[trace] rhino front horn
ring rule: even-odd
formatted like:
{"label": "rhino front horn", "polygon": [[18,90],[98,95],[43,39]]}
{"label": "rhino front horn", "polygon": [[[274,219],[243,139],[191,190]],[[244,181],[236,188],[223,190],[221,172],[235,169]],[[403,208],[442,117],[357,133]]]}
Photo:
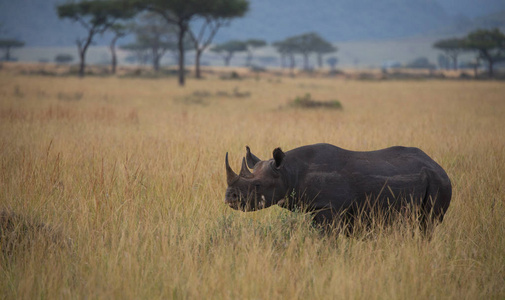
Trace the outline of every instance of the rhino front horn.
{"label": "rhino front horn", "polygon": [[226,165],[227,180],[227,184],[230,185],[238,178],[238,176],[231,168],[229,164],[228,157],[228,153],[226,153],[225,163]]}

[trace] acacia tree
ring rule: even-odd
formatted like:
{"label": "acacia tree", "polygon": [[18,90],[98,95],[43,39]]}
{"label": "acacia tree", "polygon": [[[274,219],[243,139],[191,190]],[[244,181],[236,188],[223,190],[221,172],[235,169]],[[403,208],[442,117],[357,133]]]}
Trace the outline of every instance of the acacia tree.
{"label": "acacia tree", "polygon": [[310,53],[316,53],[319,67],[322,67],[323,63],[323,55],[326,54],[336,52],[338,49],[316,33],[312,32],[286,38],[285,40],[273,43],[273,45],[281,55],[281,60],[283,60],[286,56],[290,58],[291,62],[290,68],[294,68],[294,54],[301,54],[303,57],[304,66],[305,71],[309,69],[309,64],[308,62]]}
{"label": "acacia tree", "polygon": [[267,45],[266,41],[258,39],[250,39],[246,41],[245,42],[247,49],[248,54],[247,56],[246,65],[250,67],[253,57],[253,52],[255,49],[263,47]]}
{"label": "acacia tree", "polygon": [[308,34],[304,34],[291,37],[286,40],[289,46],[291,44],[291,48],[294,53],[296,53],[301,54],[303,58],[303,67],[306,71],[307,70],[309,69],[309,65],[308,58],[310,54],[313,50],[312,45],[313,40],[311,35],[309,32]]}
{"label": "acacia tree", "polygon": [[150,12],[142,15],[140,18],[139,23],[132,25],[133,31],[136,36],[136,43],[149,50],[151,59],[153,64],[153,68],[155,72],[158,72],[160,67],[160,62],[165,53],[170,50],[174,51],[177,47],[177,30],[173,24],[167,24],[165,20],[158,14]]}
{"label": "acacia tree", "polygon": [[128,62],[129,61],[136,61],[141,65],[147,64],[147,63],[150,59],[151,55],[150,54],[150,50],[146,45],[142,45],[137,42],[133,42],[135,43],[131,43],[124,45],[120,45],[120,49],[124,50],[133,54],[132,56],[127,57]]}
{"label": "acacia tree", "polygon": [[309,65],[308,60],[311,53],[318,53],[318,61],[322,66],[322,55],[328,53],[335,52],[336,48],[322,38],[316,33],[312,32],[287,38],[284,43],[289,46],[290,50],[295,53],[303,55],[304,69],[307,70],[309,69]]}
{"label": "acacia tree", "polygon": [[[248,0],[131,0],[138,8],[145,9],[155,12],[161,15],[168,23],[176,25],[178,34],[177,41],[178,47],[179,83],[182,87],[185,83],[185,64],[184,55],[185,49],[184,47],[186,34],[190,29],[190,22],[194,20],[198,17],[205,17],[209,16],[214,17],[217,15],[221,16],[218,12],[226,12],[226,14],[241,16],[248,8]],[[236,11],[241,12],[236,14]]]}
{"label": "acacia tree", "polygon": [[435,69],[435,65],[431,63],[430,62],[428,58],[424,57],[419,57],[406,64],[407,69],[408,68],[419,69],[426,69],[431,70]]}
{"label": "acacia tree", "polygon": [[247,51],[247,46],[245,42],[237,40],[232,40],[227,42],[220,44],[217,45],[212,48],[211,47],[211,51],[221,54],[224,60],[224,65],[229,66],[230,61],[234,54],[234,53],[239,52]]}
{"label": "acacia tree", "polygon": [[465,39],[453,38],[449,38],[451,39],[446,39],[440,40],[434,43],[433,47],[443,51],[452,61],[454,70],[457,70],[458,66],[457,58],[465,49]]}
{"label": "acacia tree", "polygon": [[248,2],[244,1],[217,1],[214,9],[209,13],[200,15],[191,25],[188,30],[190,37],[194,44],[193,46],[195,51],[195,74],[196,78],[201,78],[200,62],[202,53],[209,47],[214,37],[219,29],[230,24],[232,19],[243,16],[248,9]]}
{"label": "acacia tree", "polygon": [[201,78],[201,56],[205,50],[211,43],[219,28],[226,24],[226,21],[219,18],[203,17],[205,19],[200,23],[200,28],[197,34],[195,30],[189,29],[189,35],[192,41],[195,52],[195,78]]}
{"label": "acacia tree", "polygon": [[495,63],[501,61],[505,60],[505,36],[499,29],[487,30],[480,29],[472,32],[467,36],[465,44],[466,49],[477,51],[478,57],[488,63],[488,73],[489,77],[494,77],[494,72],[493,68]]}
{"label": "acacia tree", "polygon": [[127,35],[129,30],[128,29],[124,24],[117,23],[119,24],[113,24],[110,28],[113,34],[113,37],[109,46],[109,47],[111,54],[112,59],[111,60],[111,73],[114,74],[116,73],[117,62],[116,45],[117,40]]}
{"label": "acacia tree", "polygon": [[323,55],[336,52],[338,48],[334,46],[329,42],[322,38],[322,37],[315,33],[313,33],[312,40],[312,45],[313,49],[317,56],[317,59],[319,68],[323,68]]}
{"label": "acacia tree", "polygon": [[86,29],[88,35],[84,38],[78,38],[76,41],[80,61],[79,76],[83,78],[85,71],[85,63],[86,53],[94,38],[98,34],[102,34],[112,26],[116,22],[121,19],[127,19],[133,17],[136,11],[124,1],[116,0],[100,1],[102,0],[89,0],[91,1],[71,2],[63,4],[57,6],[58,17],[62,19],[66,18],[79,23]]}
{"label": "acacia tree", "polygon": [[[183,47],[185,51],[185,52],[194,50],[194,43],[190,37],[189,36],[187,34],[183,42]],[[177,42],[169,49],[174,59],[174,61],[178,62],[179,60],[179,53],[178,48],[178,44]]]}
{"label": "acacia tree", "polygon": [[275,41],[277,42],[273,42],[272,45],[276,50],[279,54],[280,56],[281,68],[285,68],[286,65],[285,60],[288,53],[286,49],[283,46],[283,42],[281,41]]}
{"label": "acacia tree", "polygon": [[18,48],[23,47],[25,43],[16,39],[2,39],[4,40],[0,40],[0,48],[3,49],[3,50],[5,54],[3,60],[7,61],[11,60],[11,55],[10,55],[12,47],[13,48]]}
{"label": "acacia tree", "polygon": [[286,39],[286,40],[274,42],[273,45],[279,53],[281,57],[281,66],[283,69],[286,65],[285,60],[286,57],[289,58],[289,67],[292,75],[293,75],[293,71],[296,65],[296,61],[295,60],[294,55],[297,50],[297,46],[293,43],[293,39]]}

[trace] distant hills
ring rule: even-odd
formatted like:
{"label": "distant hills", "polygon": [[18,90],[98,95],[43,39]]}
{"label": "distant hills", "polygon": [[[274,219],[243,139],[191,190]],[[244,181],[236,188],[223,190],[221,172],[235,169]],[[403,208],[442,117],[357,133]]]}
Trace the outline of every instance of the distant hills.
{"label": "distant hills", "polygon": [[[261,38],[270,42],[283,39],[291,35],[314,31],[333,42],[369,40],[380,40],[433,35],[463,34],[476,27],[505,27],[505,1],[501,0],[343,0],[250,0],[251,8],[246,17],[233,21],[230,27],[221,29],[216,38],[216,42],[231,39]],[[55,10],[56,4],[66,2],[63,0],[0,0],[0,10],[1,36],[18,38],[26,42],[26,46],[66,46],[73,45],[76,37],[85,35],[81,27],[66,20],[59,20]],[[110,39],[106,36],[97,40],[97,44],[104,44]]]}

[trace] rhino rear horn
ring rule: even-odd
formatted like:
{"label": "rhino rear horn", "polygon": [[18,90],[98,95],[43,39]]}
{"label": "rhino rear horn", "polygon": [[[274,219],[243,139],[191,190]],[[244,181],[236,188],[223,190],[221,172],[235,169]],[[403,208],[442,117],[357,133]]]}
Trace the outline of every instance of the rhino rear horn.
{"label": "rhino rear horn", "polygon": [[238,176],[231,168],[229,164],[228,157],[228,151],[226,154],[225,162],[226,166],[227,180],[227,184],[230,185],[234,183],[234,182],[238,177]]}
{"label": "rhino rear horn", "polygon": [[249,146],[246,146],[246,158],[247,166],[252,169],[261,159],[260,159],[253,154],[251,152]]}
{"label": "rhino rear horn", "polygon": [[239,174],[239,176],[246,177],[250,177],[252,174],[249,170],[246,163],[246,159],[244,158],[243,157],[242,163],[241,170]]}

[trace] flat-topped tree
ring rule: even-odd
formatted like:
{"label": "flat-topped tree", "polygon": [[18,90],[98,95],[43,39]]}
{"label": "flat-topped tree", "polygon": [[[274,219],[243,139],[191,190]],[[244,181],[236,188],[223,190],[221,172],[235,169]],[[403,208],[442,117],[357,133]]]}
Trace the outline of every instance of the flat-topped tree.
{"label": "flat-topped tree", "polygon": [[[135,34],[135,42],[120,46],[121,49],[134,54],[128,58],[131,61],[136,61],[142,65],[143,64],[151,63],[154,71],[158,72],[161,65],[161,59],[168,53],[174,54],[174,60],[178,61],[178,47],[176,39],[177,34],[172,26],[163,21],[163,25],[159,27],[152,27],[145,23],[132,25],[132,29]],[[185,51],[192,50],[193,42],[188,38],[186,38],[184,44]],[[149,24],[154,25],[154,23],[150,23],[157,18],[151,18]]]}
{"label": "flat-topped tree", "polygon": [[110,28],[110,32],[111,30],[113,34],[113,37],[110,43],[109,47],[111,54],[112,59],[111,60],[111,73],[114,74],[116,73],[117,62],[116,45],[117,40],[127,35],[129,31],[129,27],[124,24],[118,23],[117,24],[113,24]]}
{"label": "flat-topped tree", "polygon": [[301,54],[303,57],[305,71],[309,69],[309,56],[312,52],[317,54],[319,68],[322,67],[323,61],[322,55],[335,52],[339,49],[314,32],[307,33],[289,37],[282,41],[276,42],[273,45],[281,55],[281,58],[288,56],[291,61],[291,68],[294,68],[294,54]]}
{"label": "flat-topped tree", "polygon": [[488,62],[488,73],[489,77],[494,77],[494,72],[493,68],[495,63],[505,60],[505,36],[499,29],[487,30],[481,29],[471,32],[466,38],[465,47],[469,50],[477,51],[478,57]]}
{"label": "flat-topped tree", "polygon": [[135,3],[138,8],[145,9],[158,13],[165,18],[168,23],[175,24],[178,29],[178,47],[179,83],[182,87],[185,83],[185,64],[184,57],[185,47],[184,47],[186,35],[190,29],[190,22],[199,17],[208,18],[229,18],[243,15],[248,8],[248,0],[130,0],[132,4]]}
{"label": "flat-topped tree", "polygon": [[313,49],[317,56],[317,59],[319,68],[323,68],[323,55],[331,53],[337,52],[338,48],[320,36],[316,33],[312,33],[311,36],[312,40],[312,45]]}
{"label": "flat-topped tree", "polygon": [[4,39],[0,40],[0,48],[3,49],[5,54],[3,60],[8,61],[12,60],[11,59],[11,57],[10,52],[12,48],[18,48],[23,47],[25,43],[16,39]]}
{"label": "flat-topped tree", "polygon": [[218,30],[222,27],[230,25],[232,19],[243,16],[248,11],[248,2],[244,0],[227,0],[225,1],[214,1],[215,5],[212,11],[198,16],[188,29],[189,35],[194,44],[195,56],[195,74],[196,78],[201,78],[200,63],[202,53],[209,47]]}
{"label": "flat-topped tree", "polygon": [[224,61],[225,66],[229,66],[230,61],[234,54],[234,53],[247,51],[247,45],[245,42],[237,40],[233,40],[220,44],[217,45],[212,48],[211,47],[211,51],[222,54]]}
{"label": "flat-topped tree", "polygon": [[286,65],[285,60],[286,57],[289,58],[289,68],[291,72],[293,76],[293,69],[294,69],[296,65],[296,61],[295,60],[294,55],[298,50],[297,46],[295,43],[294,39],[290,38],[289,38],[282,41],[277,41],[272,44],[276,49],[279,53],[281,57],[281,66],[283,69]]}
{"label": "flat-topped tree", "polygon": [[57,11],[59,18],[64,19],[66,18],[79,23],[87,30],[87,36],[83,38],[77,38],[76,43],[78,48],[80,63],[79,76],[83,77],[85,72],[85,63],[86,53],[96,34],[102,34],[106,31],[119,20],[133,17],[136,12],[126,1],[114,0],[91,0],[89,1],[73,2],[62,4],[57,6]]}
{"label": "flat-topped tree", "polygon": [[177,30],[174,24],[168,24],[160,15],[153,12],[148,12],[143,14],[138,18],[138,22],[131,26],[136,38],[136,43],[141,47],[143,47],[149,51],[153,66],[153,70],[158,73],[161,60],[167,51],[173,51],[177,49]]}
{"label": "flat-topped tree", "polygon": [[307,33],[291,37],[286,39],[286,41],[291,47],[294,52],[302,55],[304,63],[304,69],[308,71],[309,67],[308,58],[311,53],[316,52],[316,46],[321,43],[322,39],[316,33],[310,32],[312,33]]}
{"label": "flat-topped tree", "polygon": [[455,38],[449,38],[451,39],[446,39],[440,40],[434,43],[433,47],[442,51],[449,57],[450,57],[453,63],[453,69],[457,71],[458,65],[457,60],[459,55],[464,51],[465,51],[465,39]]}
{"label": "flat-topped tree", "polygon": [[247,47],[247,51],[248,53],[247,58],[246,65],[250,67],[252,63],[253,55],[253,51],[258,48],[264,47],[267,45],[266,41],[258,39],[250,39],[246,41],[245,42]]}
{"label": "flat-topped tree", "polygon": [[280,60],[281,68],[285,68],[286,62],[285,64],[285,59],[288,54],[288,51],[287,51],[282,43],[282,41],[276,41],[272,43],[272,45],[280,55]]}
{"label": "flat-topped tree", "polygon": [[149,47],[145,45],[143,45],[137,42],[133,42],[135,43],[124,44],[126,45],[121,45],[120,48],[121,49],[128,52],[132,54],[132,55],[127,57],[126,60],[130,62],[136,62],[140,65],[144,65],[148,63],[151,59],[151,55]]}
{"label": "flat-topped tree", "polygon": [[310,34],[304,34],[295,36],[286,39],[285,42],[289,47],[290,48],[290,52],[293,53],[301,54],[303,58],[303,66],[304,70],[305,70],[309,69],[309,65],[308,58],[310,54],[313,50],[311,44],[311,39],[309,35]]}

